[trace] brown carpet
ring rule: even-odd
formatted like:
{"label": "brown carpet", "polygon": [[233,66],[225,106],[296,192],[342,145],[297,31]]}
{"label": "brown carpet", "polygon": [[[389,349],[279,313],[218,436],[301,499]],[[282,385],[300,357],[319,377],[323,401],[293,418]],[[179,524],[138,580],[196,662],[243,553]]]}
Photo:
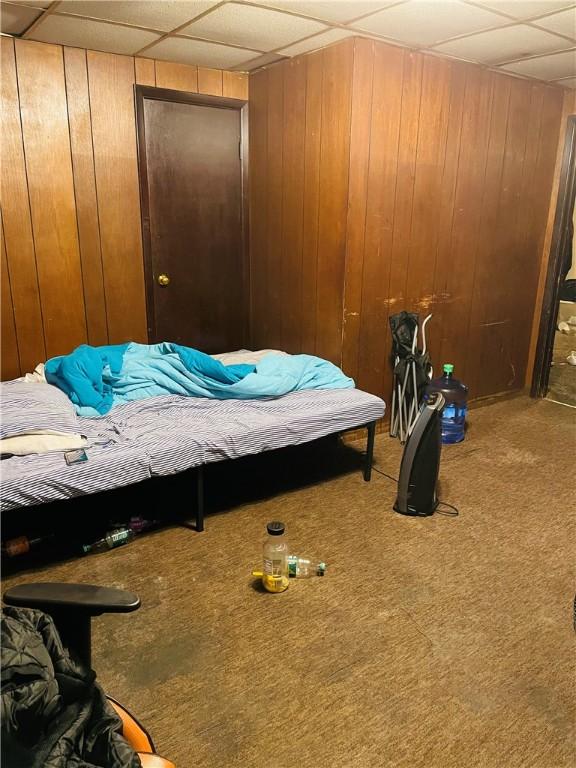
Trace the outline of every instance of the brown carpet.
{"label": "brown carpet", "polygon": [[[113,584],[139,591],[144,607],[132,616],[106,616],[95,621],[93,661],[106,690],[130,708],[151,730],[159,750],[183,768],[283,768],[287,766],[322,766],[326,768],[430,767],[447,768],[562,768],[574,765],[574,633],[571,608],[574,595],[574,490],[575,421],[570,408],[522,397],[471,411],[466,442],[443,450],[441,496],[460,507],[460,518],[407,519],[391,512],[395,486],[381,475],[364,484],[350,449],[322,443],[301,452],[300,463],[279,453],[259,465],[267,474],[258,479],[251,470],[225,513],[209,515],[203,535],[176,527],[149,534],[122,549],[11,577],[3,586],[36,578]],[[330,564],[326,577],[292,582],[287,593],[263,595],[249,573],[258,564],[265,525],[271,518],[285,521],[293,551],[318,555]],[[397,474],[400,448],[384,434],[377,441],[377,467]],[[210,474],[208,490],[233,484],[221,467]],[[256,499],[261,479],[276,496]],[[296,490],[286,478],[298,474]]]}

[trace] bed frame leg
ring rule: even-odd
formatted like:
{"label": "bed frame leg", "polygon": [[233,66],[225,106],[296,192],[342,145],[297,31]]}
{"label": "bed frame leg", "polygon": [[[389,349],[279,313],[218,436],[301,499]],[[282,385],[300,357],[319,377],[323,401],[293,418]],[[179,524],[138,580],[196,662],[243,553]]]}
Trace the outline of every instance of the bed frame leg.
{"label": "bed frame leg", "polygon": [[201,533],[204,529],[204,468],[201,464],[197,469],[197,496],[196,519],[196,531]]}
{"label": "bed frame leg", "polygon": [[367,429],[368,433],[367,438],[367,444],[365,457],[364,476],[364,480],[368,483],[371,479],[371,474],[373,461],[374,439],[375,441],[376,420],[367,425]]}

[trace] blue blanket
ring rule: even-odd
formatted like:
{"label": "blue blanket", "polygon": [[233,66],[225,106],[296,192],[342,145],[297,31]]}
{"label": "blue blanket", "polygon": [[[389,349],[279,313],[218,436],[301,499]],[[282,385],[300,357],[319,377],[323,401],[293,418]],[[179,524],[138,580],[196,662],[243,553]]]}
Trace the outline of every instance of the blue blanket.
{"label": "blue blanket", "polygon": [[160,395],[179,395],[220,399],[249,399],[277,397],[302,389],[329,389],[350,388],[354,386],[353,380],[345,376],[339,368],[326,360],[308,355],[267,355],[256,365],[226,365],[195,349],[166,342],[154,345],[145,345],[134,343],[97,347],[86,345],[79,346],[71,354],[50,359],[46,362],[45,373],[47,381],[59,387],[69,396],[79,415],[89,418],[102,415],[118,404]]}

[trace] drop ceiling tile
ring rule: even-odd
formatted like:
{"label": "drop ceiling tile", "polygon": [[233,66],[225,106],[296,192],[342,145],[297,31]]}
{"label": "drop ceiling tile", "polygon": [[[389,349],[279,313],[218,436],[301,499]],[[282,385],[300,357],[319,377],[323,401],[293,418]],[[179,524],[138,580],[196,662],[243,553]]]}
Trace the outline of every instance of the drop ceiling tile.
{"label": "drop ceiling tile", "polygon": [[32,8],[47,9],[51,4],[51,0],[0,0],[0,6],[9,5],[16,5]]}
{"label": "drop ceiling tile", "polygon": [[549,52],[562,50],[570,47],[570,42],[562,38],[544,31],[538,30],[524,24],[520,24],[510,27],[484,32],[450,41],[434,47],[435,51],[470,60],[490,64],[514,60]]}
{"label": "drop ceiling tile", "polygon": [[41,14],[40,10],[30,7],[2,3],[0,7],[0,31],[7,34],[19,35],[26,31]]}
{"label": "drop ceiling tile", "polygon": [[536,16],[564,9],[574,5],[574,0],[471,0],[475,4],[507,14],[512,17],[518,19],[527,19]]}
{"label": "drop ceiling tile", "polygon": [[353,24],[352,27],[374,33],[414,46],[429,46],[455,36],[470,33],[492,27],[497,27],[507,23],[504,17],[492,13],[484,9],[462,3],[458,0],[443,0],[433,3],[428,0],[409,0],[408,2],[386,9]]}
{"label": "drop ceiling tile", "polygon": [[296,56],[311,51],[316,50],[349,37],[353,37],[356,33],[342,29],[332,29],[292,45],[280,50],[279,53],[289,57]]}
{"label": "drop ceiling tile", "polygon": [[12,4],[21,5],[31,7],[46,9],[51,5],[52,0],[12,0],[8,0]]}
{"label": "drop ceiling tile", "polygon": [[361,16],[376,12],[400,0],[265,0],[250,0],[251,3],[277,8],[312,17],[324,21],[340,23],[346,23]]}
{"label": "drop ceiling tile", "polygon": [[539,19],[533,22],[536,25],[541,28],[576,39],[576,9],[568,9],[568,10]]}
{"label": "drop ceiling tile", "polygon": [[31,35],[31,39],[43,42],[53,43],[122,54],[133,54],[148,44],[158,39],[159,35],[151,32],[119,26],[103,22],[89,20],[77,17],[52,14],[41,21]]}
{"label": "drop ceiling tile", "polygon": [[142,1],[126,0],[64,0],[58,7],[58,13],[66,13],[120,22],[166,31],[171,31],[216,5],[219,0],[170,0],[154,1],[146,0]]}
{"label": "drop ceiling tile", "polygon": [[572,88],[572,89],[576,88],[576,77],[571,77],[573,78],[568,78],[556,81],[555,80],[555,84],[564,87]]}
{"label": "drop ceiling tile", "polygon": [[236,48],[200,40],[178,37],[173,37],[165,39],[149,48],[141,55],[145,57],[154,58],[188,64],[224,69],[228,69],[258,56],[259,52]]}
{"label": "drop ceiling tile", "polygon": [[326,25],[316,21],[286,14],[256,6],[231,3],[222,6],[181,30],[181,34],[243,46],[265,52],[288,45],[306,37],[326,29]]}
{"label": "drop ceiling tile", "polygon": [[252,71],[260,68],[264,66],[269,65],[282,60],[286,60],[286,57],[276,53],[267,53],[235,66],[233,69],[243,71]]}
{"label": "drop ceiling tile", "polygon": [[501,69],[513,72],[517,74],[530,76],[546,80],[553,80],[565,77],[571,77],[576,75],[576,50],[572,50],[504,65]]}

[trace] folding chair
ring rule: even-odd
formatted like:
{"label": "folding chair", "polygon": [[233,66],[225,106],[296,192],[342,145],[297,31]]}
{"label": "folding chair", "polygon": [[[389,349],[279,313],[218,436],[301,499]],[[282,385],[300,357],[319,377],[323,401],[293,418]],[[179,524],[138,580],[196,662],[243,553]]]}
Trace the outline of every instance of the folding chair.
{"label": "folding chair", "polygon": [[[403,311],[389,318],[392,335],[392,350],[394,373],[390,428],[390,437],[399,437],[402,444],[406,442],[414,427],[426,386],[433,376],[433,370],[427,350],[425,328],[432,315],[427,315],[420,327],[419,314]],[[422,348],[418,349],[418,333],[420,329],[422,340]]]}

